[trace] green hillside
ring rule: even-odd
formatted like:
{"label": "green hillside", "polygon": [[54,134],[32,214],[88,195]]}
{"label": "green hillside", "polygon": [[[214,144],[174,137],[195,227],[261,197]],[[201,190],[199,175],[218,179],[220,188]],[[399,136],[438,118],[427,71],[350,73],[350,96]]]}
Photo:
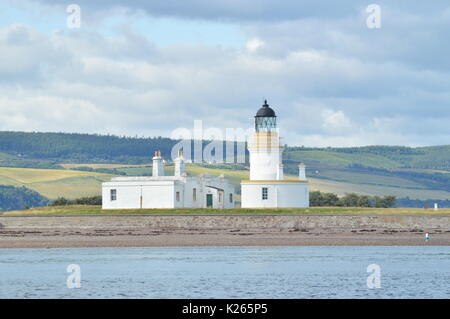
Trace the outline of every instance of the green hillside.
{"label": "green hillside", "polygon": [[295,160],[301,158],[313,164],[326,165],[330,165],[334,167],[347,167],[350,165],[360,165],[370,167],[385,169],[411,168],[416,169],[450,170],[450,145],[446,146],[420,147],[415,148],[398,146],[374,146],[343,148],[304,148],[292,147],[287,150],[285,159],[291,159]]}
{"label": "green hillside", "polygon": [[123,137],[108,135],[76,134],[60,133],[38,133],[16,132],[0,132],[0,166],[26,167],[43,168],[56,168],[57,163],[132,163],[141,164],[142,161],[147,162],[149,157],[151,157],[155,150],[160,150],[165,154],[169,153],[176,141],[166,138],[159,137],[151,138]]}
{"label": "green hillside", "polygon": [[[425,199],[445,199],[450,198],[450,146],[412,148],[404,147],[371,146],[356,148],[327,148],[323,149],[311,148],[288,148],[284,155],[286,172],[293,174],[297,171],[297,165],[301,162],[306,164],[309,178],[320,180],[324,187],[319,187],[320,191],[328,185],[339,184],[338,188],[333,192],[340,193],[350,191],[375,195],[385,195],[389,193],[398,197],[405,197]],[[327,187],[330,192],[335,187]]]}
{"label": "green hillside", "polygon": [[24,187],[19,187],[0,185],[0,211],[17,210],[22,210],[27,208],[44,206],[48,204],[48,199],[36,192],[31,190]]}
{"label": "green hillside", "polygon": [[[25,186],[51,199],[61,196],[73,198],[100,194],[100,183],[118,175],[140,175],[149,176],[151,172],[151,158],[155,150],[160,149],[163,155],[168,159],[172,147],[177,141],[162,137],[150,138],[125,137],[79,134],[50,133],[0,132],[0,185]],[[331,192],[341,195],[350,192],[371,195],[394,195],[398,197],[409,197],[413,199],[450,199],[450,146],[427,147],[375,146],[344,148],[321,148],[289,147],[285,149],[284,156],[285,172],[289,178],[296,178],[298,163],[305,162],[312,190]],[[234,165],[188,165],[188,172],[194,175],[205,173],[216,175],[226,174],[234,184],[238,185],[240,180],[249,176],[244,164]],[[18,168],[12,174],[7,168]],[[169,166],[167,170],[169,175],[173,169]],[[41,176],[33,181],[35,174]]]}

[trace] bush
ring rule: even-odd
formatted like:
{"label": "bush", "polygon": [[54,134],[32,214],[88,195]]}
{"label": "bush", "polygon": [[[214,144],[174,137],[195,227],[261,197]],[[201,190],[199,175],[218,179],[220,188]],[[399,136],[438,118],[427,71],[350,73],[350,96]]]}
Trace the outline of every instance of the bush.
{"label": "bush", "polygon": [[355,207],[376,207],[385,208],[394,207],[396,204],[396,196],[386,196],[382,197],[376,196],[372,197],[365,195],[359,195],[355,193],[351,193],[347,194],[340,198],[336,194],[330,193],[323,193],[319,191],[310,192],[310,206],[332,206]]}
{"label": "bush", "polygon": [[341,205],[341,206],[350,207],[358,207],[359,205],[359,195],[358,195],[354,193],[351,193],[347,194],[343,197],[340,199]]}
{"label": "bush", "polygon": [[51,206],[61,206],[82,205],[95,205],[97,206],[102,205],[102,197],[100,196],[93,196],[91,197],[85,197],[77,199],[72,200],[61,197],[53,201],[50,205]]}

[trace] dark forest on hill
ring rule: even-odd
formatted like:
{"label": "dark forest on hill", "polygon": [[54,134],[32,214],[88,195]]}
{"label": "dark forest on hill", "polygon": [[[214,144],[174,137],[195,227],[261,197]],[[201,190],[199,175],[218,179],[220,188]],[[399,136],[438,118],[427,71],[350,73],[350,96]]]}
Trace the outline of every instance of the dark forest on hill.
{"label": "dark forest on hill", "polygon": [[38,193],[34,191],[24,187],[20,187],[8,186],[0,185],[0,211],[20,210],[28,208],[35,207],[46,206],[49,202],[49,200]]}

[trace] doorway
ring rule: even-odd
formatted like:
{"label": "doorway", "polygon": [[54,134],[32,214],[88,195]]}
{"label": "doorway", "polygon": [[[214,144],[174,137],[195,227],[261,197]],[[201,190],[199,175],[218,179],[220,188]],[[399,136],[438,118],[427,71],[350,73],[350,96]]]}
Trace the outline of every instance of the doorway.
{"label": "doorway", "polygon": [[206,194],[206,204],[207,208],[212,208],[213,206],[213,194]]}

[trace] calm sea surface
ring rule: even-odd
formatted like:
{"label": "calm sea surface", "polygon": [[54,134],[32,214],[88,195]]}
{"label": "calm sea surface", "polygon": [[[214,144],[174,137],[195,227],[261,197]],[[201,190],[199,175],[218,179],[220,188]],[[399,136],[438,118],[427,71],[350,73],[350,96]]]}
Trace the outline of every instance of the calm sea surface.
{"label": "calm sea surface", "polygon": [[[0,298],[290,298],[450,298],[450,247],[423,247],[221,247],[141,248],[25,249],[0,249]],[[66,282],[69,275],[66,271],[69,264],[78,264],[81,270],[81,288],[69,289]],[[372,264],[379,264],[381,288],[369,289],[367,285],[367,267]]]}

